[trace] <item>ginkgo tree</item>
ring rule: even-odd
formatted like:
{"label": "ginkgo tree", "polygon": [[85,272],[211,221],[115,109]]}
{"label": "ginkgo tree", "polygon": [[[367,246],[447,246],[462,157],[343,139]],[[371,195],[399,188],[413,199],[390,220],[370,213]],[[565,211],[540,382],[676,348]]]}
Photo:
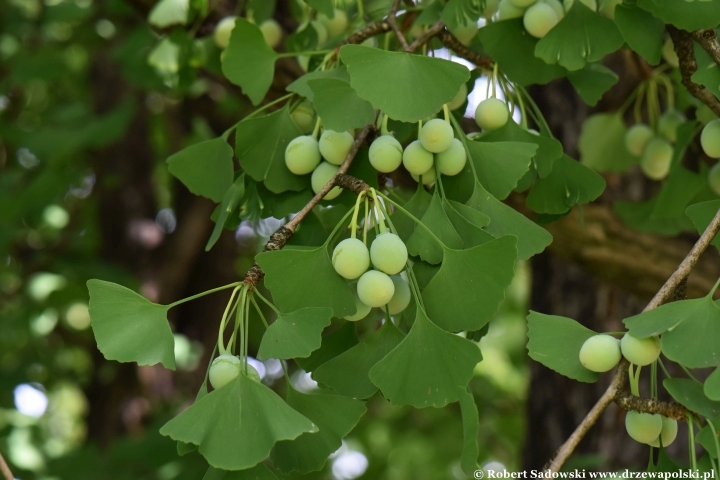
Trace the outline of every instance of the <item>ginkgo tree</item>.
{"label": "ginkgo tree", "polygon": [[[219,291],[232,291],[223,315],[211,325],[218,330],[216,350],[194,403],[165,424],[159,432],[176,441],[179,455],[197,449],[210,465],[206,478],[282,478],[286,474],[318,471],[363,416],[367,399],[378,394],[394,405],[433,409],[459,402],[465,439],[457,456],[468,477],[477,471],[479,414],[468,385],[483,356],[478,344],[498,311],[519,262],[543,251],[554,240],[544,226],[597,199],[605,189],[604,172],[626,172],[637,164],[651,181],[661,182],[654,197],[642,203],[617,202],[616,212],[638,230],[674,234],[694,226],[702,237],[642,314],[625,319],[626,332],[594,332],[573,319],[532,312],[527,316],[529,357],[580,383],[598,381],[600,373],[615,369],[611,386],[546,468],[557,472],[606,407],[614,401],[625,409],[628,435],[652,449],[672,444],[680,426],[708,452],[698,460],[693,442],[689,462],[696,469],[719,469],[720,374],[718,368],[702,384],[690,370],[720,366],[720,306],[713,299],[717,285],[702,298],[667,302],[720,230],[720,178],[714,161],[720,156],[720,47],[714,30],[720,23],[720,0],[695,1],[659,0],[569,0],[291,1],[297,29],[288,33],[272,18],[274,2],[250,1],[234,16],[218,19],[214,33],[199,37],[196,26],[213,13],[213,2],[160,0],[149,13],[148,22],[162,33],[147,59],[168,84],[182,88],[192,72],[206,71],[235,83],[257,108],[218,137],[191,146],[167,158],[169,171],[195,194],[217,203],[206,249],[212,249],[224,229],[235,229],[242,220],[290,219],[273,234],[243,279],[162,306],[122,286],[99,279],[88,281],[90,317],[98,348],[109,360],[175,368],[174,339],[166,314],[173,307]],[[585,102],[593,106],[619,79],[601,60],[622,48],[641,56],[650,71],[617,112],[591,115],[582,127],[579,161],[567,155],[526,87],[565,77]],[[261,382],[247,358],[281,359],[288,383],[284,397]],[[277,60],[292,56],[304,72],[278,99],[266,99],[274,80]],[[320,388],[314,393],[298,392],[288,380],[296,368],[309,372]],[[481,76],[487,84],[487,99],[477,104],[473,121],[464,118],[469,96]],[[355,323],[381,318],[376,331],[359,340]],[[259,350],[249,351],[249,329],[263,330]],[[678,469],[664,453],[649,469]],[[521,211],[503,202],[515,191],[523,195]],[[649,396],[640,397],[639,380],[644,374],[651,380]],[[671,378],[667,363],[681,366],[687,376]],[[695,171],[683,165],[688,154],[701,159]],[[461,64],[440,56],[441,48],[467,61]],[[677,403],[656,400],[662,387]],[[413,177],[412,187],[396,178]]]}

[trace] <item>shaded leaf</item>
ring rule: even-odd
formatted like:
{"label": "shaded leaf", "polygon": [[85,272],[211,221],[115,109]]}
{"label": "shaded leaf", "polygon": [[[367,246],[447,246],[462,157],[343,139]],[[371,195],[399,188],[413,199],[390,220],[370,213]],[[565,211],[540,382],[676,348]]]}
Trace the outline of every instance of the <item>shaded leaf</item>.
{"label": "shaded leaf", "polygon": [[478,469],[478,465],[477,461],[479,453],[478,439],[479,429],[479,417],[477,407],[473,395],[466,390],[461,393],[459,397],[459,403],[461,411],[463,426],[463,448],[461,456],[461,467],[464,473],[472,478],[474,474]]}
{"label": "shaded leaf", "polygon": [[707,378],[705,381],[703,390],[705,395],[710,399],[714,401],[720,401],[720,368],[716,368]]}
{"label": "shaded leaf", "polygon": [[637,5],[621,4],[615,7],[614,16],[614,20],[624,39],[630,48],[647,60],[652,65],[657,65],[660,63],[665,23]]}
{"label": "shaded leaf", "polygon": [[568,79],[585,103],[592,106],[596,105],[597,103],[608,90],[617,83],[619,77],[611,70],[600,64],[587,64],[583,69],[568,73]]}
{"label": "shaded leaf", "polygon": [[341,64],[339,67],[325,70],[320,70],[307,73],[290,84],[286,89],[289,92],[297,93],[302,96],[307,98],[312,102],[314,98],[314,93],[309,84],[310,81],[318,79],[332,79],[341,80],[350,83],[350,77],[345,66]]}
{"label": "shaded leaf", "polygon": [[221,202],[225,193],[233,182],[233,150],[224,139],[220,137],[192,145],[174,154],[167,159],[169,171],[185,185],[192,193],[209,198],[216,202]]}
{"label": "shaded leaf", "polygon": [[436,191],[427,209],[420,220],[427,228],[417,225],[413,233],[407,241],[407,248],[410,255],[418,256],[423,260],[430,263],[435,264],[439,263],[443,261],[443,246],[427,231],[430,230],[446,246],[450,248],[463,248],[463,243],[462,239],[455,229],[444,211],[440,194]]}
{"label": "shaded leaf", "polygon": [[680,29],[691,31],[717,27],[720,22],[720,1],[716,0],[685,1],[667,0],[638,0],[637,5],[657,17],[665,23],[673,25]]}
{"label": "shaded leaf", "polygon": [[450,200],[443,201],[443,208],[453,226],[460,236],[465,249],[484,244],[495,238],[481,228],[485,226],[489,223],[489,217],[482,213],[463,204]]}
{"label": "shaded leaf", "polygon": [[208,251],[212,248],[219,238],[231,214],[236,211],[245,195],[245,173],[238,176],[238,177],[226,191],[220,204],[217,208],[218,215],[213,230],[206,246],[204,250]]}
{"label": "shaded leaf", "polygon": [[296,359],[296,363],[305,371],[312,372],[320,366],[329,361],[358,344],[358,340],[355,327],[354,322],[345,322],[340,328],[328,334],[323,336],[320,349],[316,350],[307,358]]}
{"label": "shaded leaf", "polygon": [[[419,219],[424,215],[430,205],[433,197],[425,190],[423,186],[419,184],[414,194],[403,206],[405,210],[415,217]],[[390,216],[398,235],[406,243],[413,233],[416,224],[411,218],[402,211],[397,210]]]}
{"label": "shaded leaf", "polygon": [[364,127],[366,125],[374,122],[375,116],[374,109],[370,103],[360,98],[350,84],[342,80],[334,79],[318,79],[307,82],[314,94],[313,104],[326,128],[335,131],[341,131]]}
{"label": "shaded leaf", "polygon": [[273,324],[267,329],[262,338],[258,353],[258,359],[263,360],[270,358],[282,359],[301,358],[307,357],[321,346],[321,335],[324,328],[330,325],[333,312],[330,308],[307,307],[288,313],[281,313]]}
{"label": "shaded leaf", "polygon": [[716,418],[720,413],[720,402],[713,401],[707,398],[703,392],[703,385],[696,382],[690,379],[680,378],[668,378],[663,381],[663,385],[667,391],[673,398],[676,401],[684,406],[691,411],[709,418]]}
{"label": "shaded leaf", "polygon": [[[699,234],[702,234],[707,228],[714,217],[720,209],[720,200],[713,200],[690,205],[686,210],[686,214],[692,221]],[[712,241],[712,245],[713,245],[720,250],[720,238],[716,235]]]}
{"label": "shaded leaf", "polygon": [[487,191],[500,200],[505,199],[516,186],[518,181],[528,170],[532,159],[536,154],[538,147],[536,143],[506,142],[484,142],[467,141],[466,143],[469,153],[469,159],[473,162],[477,178]]}

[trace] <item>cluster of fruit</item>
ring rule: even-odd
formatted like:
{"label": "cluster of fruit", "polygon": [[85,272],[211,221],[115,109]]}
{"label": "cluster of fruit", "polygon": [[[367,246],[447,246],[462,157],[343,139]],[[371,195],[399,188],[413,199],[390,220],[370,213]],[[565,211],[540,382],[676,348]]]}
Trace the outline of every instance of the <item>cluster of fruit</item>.
{"label": "cluster of fruit", "polygon": [[[350,150],[354,141],[354,133],[346,131],[340,132],[325,129],[318,142],[315,135],[305,135],[297,137],[288,143],[285,153],[285,163],[289,170],[295,175],[304,175],[312,173],[311,178],[312,190],[317,193],[325,186],[336,173]],[[342,192],[339,187],[335,187],[325,195],[324,200],[332,200]]]}
{"label": "cluster of fruit", "polygon": [[[537,38],[542,38],[560,21],[574,4],[574,0],[522,0],[501,0],[496,2],[499,20],[504,20],[522,17],[525,28],[530,35]],[[596,0],[578,0],[593,11],[599,11],[610,18],[614,16],[615,5],[621,4],[621,0],[610,0],[600,1],[600,6]]]}
{"label": "cluster of fruit", "polygon": [[[706,124],[702,131],[700,139],[702,149],[707,156],[714,159],[720,159],[720,119],[714,119]],[[709,170],[709,184],[714,192],[720,195],[720,161]]]}
{"label": "cluster of fruit", "polygon": [[640,158],[640,166],[645,175],[654,180],[661,180],[668,175],[674,151],[673,144],[676,140],[678,127],[686,120],[683,114],[672,109],[662,113],[657,122],[657,132],[647,124],[637,123],[628,129],[625,136],[625,145],[628,151],[633,155]]}
{"label": "cluster of fruit", "polygon": [[[626,332],[621,341],[607,334],[600,334],[588,338],[581,347],[579,354],[580,361],[585,368],[598,373],[608,371],[615,367],[623,356],[632,364],[639,367],[650,365],[658,359],[661,351],[661,343],[659,337],[637,338]],[[630,410],[626,415],[626,429],[629,435],[636,441],[656,447],[666,447],[674,441],[677,434],[677,421],[658,414],[642,413]],[[631,378],[631,384],[638,381]]]}

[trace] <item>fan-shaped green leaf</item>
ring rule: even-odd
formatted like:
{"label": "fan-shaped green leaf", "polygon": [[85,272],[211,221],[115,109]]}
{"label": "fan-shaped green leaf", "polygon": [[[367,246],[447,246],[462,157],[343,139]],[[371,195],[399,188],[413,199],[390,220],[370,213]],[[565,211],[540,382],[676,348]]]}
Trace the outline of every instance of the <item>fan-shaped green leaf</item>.
{"label": "fan-shaped green leaf", "polygon": [[316,350],[307,358],[299,358],[294,361],[305,371],[312,372],[320,366],[329,361],[358,344],[358,340],[354,322],[345,322],[340,328],[322,337],[322,341],[320,349]]}
{"label": "fan-shaped green leaf", "polygon": [[705,395],[710,399],[714,401],[720,401],[720,368],[716,368],[707,378],[705,381],[703,390]]}
{"label": "fan-shaped green leaf", "polygon": [[334,9],[332,0],[307,0],[307,4],[311,6],[311,7],[319,12],[325,14],[329,18],[334,18]]}
{"label": "fan-shaped green leaf", "polygon": [[478,463],[477,463],[479,452],[478,438],[479,430],[479,417],[477,407],[475,403],[474,396],[469,391],[465,390],[459,396],[459,402],[463,425],[463,448],[461,458],[461,467],[464,473],[472,478],[474,474],[478,469]]}
{"label": "fan-shaped green leaf", "polygon": [[360,97],[370,102],[374,108],[379,109],[393,119],[413,123],[435,114],[444,106],[454,98],[462,84],[468,80],[470,74],[466,67],[451,61],[432,57],[389,51],[358,45],[346,45],[340,49],[340,55],[350,74],[352,86]]}
{"label": "fan-shaped green leaf", "polygon": [[537,44],[535,50],[535,55],[549,64],[558,64],[571,71],[583,68],[587,62],[596,62],[600,60],[606,55],[615,51],[623,45],[623,38],[613,21],[600,14],[593,11],[584,4],[579,1],[575,3],[555,27],[550,30]]}
{"label": "fan-shaped green leaf", "polygon": [[309,84],[310,81],[318,79],[333,79],[340,80],[350,83],[350,77],[345,66],[341,64],[339,67],[325,70],[320,70],[306,73],[289,85],[286,89],[287,91],[297,93],[313,102],[314,94]]}
{"label": "fan-shaped green leaf", "polygon": [[217,138],[192,145],[174,154],[167,159],[169,171],[185,185],[192,193],[209,198],[216,202],[221,202],[225,193],[233,182],[233,150],[223,138]]}
{"label": "fan-shaped green leaf", "polygon": [[575,205],[587,203],[596,199],[603,191],[605,187],[605,181],[600,175],[564,154],[554,165],[551,174],[545,178],[538,180],[528,195],[526,201],[527,206],[537,213],[560,214],[565,213]]}
{"label": "fan-shaped green leaf", "polygon": [[475,167],[475,172],[480,183],[494,196],[500,200],[505,199],[516,186],[519,179],[528,171],[532,159],[536,154],[538,148],[537,144],[516,142],[484,142],[466,141],[469,157]]}
{"label": "fan-shaped green leaf", "polygon": [[377,387],[371,382],[368,375],[371,368],[397,346],[404,339],[404,334],[391,322],[386,321],[378,331],[358,344],[323,364],[313,372],[312,377],[318,382],[329,387],[337,393],[348,397],[362,399],[370,397],[377,391]]}
{"label": "fan-shaped green leaf", "polygon": [[271,86],[274,75],[274,65],[278,55],[265,41],[263,35],[258,26],[243,18],[238,18],[232,31],[229,44],[222,56],[222,70],[224,75],[233,83],[241,87],[243,93],[249,97],[253,105],[258,105],[263,99]]}
{"label": "fan-shaped green leaf", "polygon": [[478,211],[463,204],[450,200],[443,200],[443,208],[453,226],[460,236],[465,249],[484,244],[494,239],[494,237],[481,229],[489,223],[489,217]]}
{"label": "fan-shaped green leaf", "polygon": [[364,126],[374,122],[375,116],[374,109],[370,103],[360,98],[350,84],[342,80],[334,79],[318,79],[307,82],[314,94],[313,104],[325,127],[331,130],[342,131],[365,127]]}
{"label": "fan-shaped green leaf", "polygon": [[574,320],[566,317],[547,315],[531,311],[527,318],[528,322],[528,351],[531,358],[551,369],[565,376],[575,380],[591,383],[598,380],[599,375],[589,370],[582,365],[579,359],[579,352],[585,341],[597,333],[580,324]]}
{"label": "fan-shaped green leaf", "polygon": [[292,312],[280,314],[277,319],[267,330],[263,336],[258,353],[258,359],[263,360],[270,358],[282,359],[301,358],[307,357],[321,346],[321,335],[324,328],[330,325],[333,312],[330,308],[307,307]]}
{"label": "fan-shaped green leaf", "polygon": [[211,466],[225,470],[242,470],[252,467],[267,458],[276,442],[293,439],[307,432],[317,432],[317,428],[311,421],[287,405],[277,394],[267,387],[243,375],[238,375],[235,380],[221,388],[209,393],[163,426],[159,432],[176,440],[198,445],[198,449]]}
{"label": "fan-shaped green leaf", "polygon": [[[440,194],[436,191],[432,198],[431,202],[421,219],[422,223],[427,227],[427,229],[417,224],[413,233],[407,241],[407,248],[410,255],[418,256],[423,260],[430,263],[435,264],[439,263],[443,261],[443,245],[439,244],[435,237],[439,238],[448,248],[463,248],[463,243],[462,239],[455,229],[444,211]],[[433,231],[434,237],[427,230]]]}
{"label": "fan-shaped green leaf", "polygon": [[233,213],[237,213],[237,210],[245,196],[246,189],[245,186],[245,173],[241,173],[226,191],[220,204],[215,210],[218,214],[215,220],[215,225],[207,244],[204,250],[208,251],[212,248],[219,238],[226,224]]}
{"label": "fan-shaped green leaf", "polygon": [[707,398],[704,394],[702,385],[690,379],[682,378],[668,378],[663,381],[663,385],[667,391],[673,398],[676,401],[684,406],[691,411],[708,418],[717,418],[720,414],[720,402],[713,401]]}
{"label": "fan-shaped green leaf", "polygon": [[281,472],[286,473],[294,471],[305,473],[320,470],[325,464],[329,456],[341,446],[342,440],[356,425],[366,410],[364,402],[341,396],[325,394],[302,394],[291,388],[288,392],[286,400],[290,406],[315,423],[320,430],[316,433],[306,433],[291,441],[283,441],[276,444],[271,454],[272,462]]}
{"label": "fan-shaped green leaf", "polygon": [[665,23],[673,25],[684,30],[690,31],[716,28],[720,22],[720,0],[714,0],[684,1],[668,0],[638,0],[637,5],[643,9],[648,11]]}
{"label": "fan-shaped green leaf", "polygon": [[422,293],[428,316],[432,317],[436,325],[451,332],[480,330],[495,315],[504,296],[505,289],[510,283],[514,275],[514,269],[517,253],[517,239],[512,236],[505,236],[466,250],[445,249],[443,263],[438,272],[432,279]]}
{"label": "fan-shaped green leaf", "polygon": [[[424,215],[431,203],[433,197],[427,192],[423,186],[419,184],[414,194],[403,206],[405,210],[415,217],[419,219]],[[416,224],[410,217],[403,212],[396,211],[391,215],[391,219],[397,231],[397,233],[403,241],[407,243],[415,228]]]}
{"label": "fan-shaped green leaf", "polygon": [[652,65],[656,65],[660,62],[665,24],[659,19],[636,5],[622,4],[615,7],[614,20],[628,46],[633,50],[644,58]]}
{"label": "fan-shaped green leaf", "polygon": [[[720,209],[720,200],[712,200],[710,201],[702,202],[691,205],[686,209],[686,214],[692,221],[698,232],[698,233],[702,234],[706,229],[714,217]],[[720,249],[720,238],[716,235],[712,242],[712,243],[716,248]]]}
{"label": "fan-shaped green leaf", "polygon": [[99,349],[107,359],[122,362],[134,362],[140,365],[151,365],[160,363],[167,368],[175,370],[174,338],[167,320],[169,306],[156,304],[126,287],[114,283],[93,279],[87,282],[90,299],[89,310],[93,332]]}
{"label": "fan-shaped green leaf", "polygon": [[594,106],[611,87],[617,83],[619,77],[611,70],[599,63],[586,65],[583,69],[568,73],[568,79],[585,103],[589,105]]}
{"label": "fan-shaped green leaf", "polygon": [[370,371],[370,379],[393,405],[410,405],[420,408],[431,406],[439,408],[457,400],[472,377],[474,368],[482,359],[479,346],[459,336],[446,332],[434,324],[426,315],[422,308],[418,307],[415,320],[408,334],[399,345],[375,365]]}

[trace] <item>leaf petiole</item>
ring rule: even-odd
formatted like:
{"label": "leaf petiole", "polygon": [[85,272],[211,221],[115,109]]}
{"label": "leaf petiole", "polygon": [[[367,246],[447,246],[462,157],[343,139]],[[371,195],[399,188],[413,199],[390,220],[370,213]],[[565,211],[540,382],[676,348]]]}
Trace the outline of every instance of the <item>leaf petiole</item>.
{"label": "leaf petiole", "polygon": [[231,288],[239,286],[242,282],[235,282],[230,284],[219,287],[182,299],[167,305],[168,309],[172,308],[176,306],[212,293]]}
{"label": "leaf petiole", "polygon": [[450,249],[432,232],[433,231],[413,215],[397,203],[392,200],[388,197],[380,192],[377,192],[380,196],[389,202],[406,215],[417,224],[427,231],[430,236],[441,245],[444,249]]}

